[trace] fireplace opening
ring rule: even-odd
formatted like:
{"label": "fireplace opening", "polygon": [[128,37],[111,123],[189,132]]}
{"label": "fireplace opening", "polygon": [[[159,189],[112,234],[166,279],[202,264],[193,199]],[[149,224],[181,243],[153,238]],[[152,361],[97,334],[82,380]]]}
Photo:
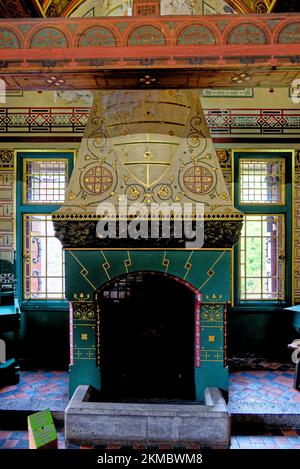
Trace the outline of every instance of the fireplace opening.
{"label": "fireplace opening", "polygon": [[168,275],[148,272],[142,272],[127,275],[108,283],[98,291],[96,296],[98,316],[100,323],[100,343],[101,399],[113,401],[183,401],[191,401],[195,399],[194,360],[195,308],[195,293],[187,285]]}

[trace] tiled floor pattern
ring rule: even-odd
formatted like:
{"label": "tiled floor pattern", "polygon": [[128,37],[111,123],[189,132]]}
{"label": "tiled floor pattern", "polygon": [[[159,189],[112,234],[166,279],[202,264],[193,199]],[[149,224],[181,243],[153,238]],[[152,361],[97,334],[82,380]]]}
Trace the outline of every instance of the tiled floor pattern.
{"label": "tiled floor pattern", "polygon": [[[288,371],[283,371],[277,370],[236,371],[230,374],[229,390],[230,402],[262,402],[266,401],[274,403],[278,402],[285,403],[300,403],[300,391],[293,389],[293,381],[294,373],[292,370]],[[2,402],[10,400],[13,406],[16,399],[27,401],[31,400],[45,401],[48,405],[58,403],[67,405],[68,401],[68,374],[65,372],[56,372],[38,371],[34,372],[23,371],[21,374],[21,382],[17,385],[0,388],[0,408]]]}
{"label": "tiled floor pattern", "polygon": [[292,371],[243,371],[231,373],[230,377],[229,396],[230,402],[248,402],[255,402],[255,403],[267,401],[269,403],[300,403],[300,391],[295,390],[293,386],[294,372]]}
{"label": "tiled floor pattern", "polygon": [[59,371],[21,371],[21,378],[19,384],[0,388],[0,408],[1,406],[1,401],[6,400],[12,400],[16,399],[23,400],[33,399],[44,400],[48,402],[51,401],[52,403],[56,401],[60,403],[64,402],[66,406],[68,402],[68,390],[69,378],[67,372]]}
{"label": "tiled floor pattern", "polygon": [[[230,374],[230,402],[267,402],[280,403],[285,402],[300,403],[300,392],[293,389],[293,370],[284,369],[274,366],[271,371],[266,369],[250,371],[235,371]],[[45,401],[45,408],[49,407],[49,403],[58,402],[68,404],[68,374],[64,372],[51,372],[43,371],[29,372],[23,371],[21,375],[21,380],[18,385],[5,387],[0,389],[0,403],[6,401],[14,402],[22,400],[26,402],[37,400],[41,402]],[[269,429],[258,433],[244,434],[237,433],[232,436],[231,449],[300,449],[300,430],[276,429]],[[28,448],[28,434],[24,431],[0,431],[0,449],[12,448],[19,449]],[[58,447],[61,449],[65,448],[64,436],[63,432],[58,432]],[[109,449],[119,449],[124,447],[114,444],[96,448]],[[172,449],[172,446],[165,445],[159,449]],[[134,445],[135,449],[146,449],[140,445]],[[73,445],[69,448],[80,448]]]}
{"label": "tiled floor pattern", "polygon": [[[238,434],[232,435],[231,445],[231,449],[300,449],[300,430],[286,429],[270,429],[268,430],[245,435]],[[24,431],[0,431],[0,449],[28,449],[28,434]],[[75,445],[69,445],[67,449],[117,449],[146,449],[146,447],[142,445],[124,446],[112,444],[105,446],[95,446],[97,447],[84,446],[80,447]],[[65,449],[64,436],[62,432],[58,432],[58,449]],[[155,450],[165,450],[177,448],[181,448],[168,445],[164,445],[159,447],[148,447],[148,449]],[[199,449],[195,444],[181,449]]]}

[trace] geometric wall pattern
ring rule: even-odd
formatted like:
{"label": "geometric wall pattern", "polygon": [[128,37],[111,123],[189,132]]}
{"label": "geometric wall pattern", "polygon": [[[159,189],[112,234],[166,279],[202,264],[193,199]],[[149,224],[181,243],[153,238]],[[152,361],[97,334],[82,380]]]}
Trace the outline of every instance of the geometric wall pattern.
{"label": "geometric wall pattern", "polygon": [[284,135],[299,134],[300,126],[300,111],[296,109],[214,109],[210,109],[205,112],[208,125],[212,135],[218,134],[227,135],[239,135],[243,134],[260,135]]}
{"label": "geometric wall pattern", "polygon": [[4,150],[0,150],[0,259],[5,259],[11,261],[14,259],[14,183],[14,164],[13,151]]}
{"label": "geometric wall pattern", "polygon": [[296,154],[295,171],[295,197],[294,201],[295,205],[294,230],[294,288],[295,302],[300,304],[300,153]]}
{"label": "geometric wall pattern", "polygon": [[[300,128],[300,109],[246,109],[240,108],[226,109],[212,108],[204,111],[211,135],[264,135],[292,135],[299,134]],[[0,110],[0,134],[39,134],[43,133],[52,134],[73,134],[82,135],[87,122],[90,109],[89,107],[20,107],[8,108],[2,107]]]}
{"label": "geometric wall pattern", "polygon": [[90,109],[83,107],[40,107],[36,108],[32,107],[2,107],[0,110],[0,134],[5,134],[24,133],[28,134],[35,133],[49,133],[53,134],[68,133],[82,134],[86,124]]}

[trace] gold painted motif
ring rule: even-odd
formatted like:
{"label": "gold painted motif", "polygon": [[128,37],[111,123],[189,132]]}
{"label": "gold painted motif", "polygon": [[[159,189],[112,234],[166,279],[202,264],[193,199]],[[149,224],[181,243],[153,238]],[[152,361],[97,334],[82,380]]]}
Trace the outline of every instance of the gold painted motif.
{"label": "gold painted motif", "polygon": [[193,251],[192,251],[189,256],[186,262],[185,266],[184,266],[187,271],[184,276],[183,279],[185,280],[188,275],[190,270],[192,267],[192,262],[191,264],[190,260],[193,254]]}
{"label": "gold painted motif", "polygon": [[95,319],[94,304],[93,302],[81,302],[83,303],[77,302],[73,302],[73,312],[74,320],[88,320],[90,321]]}
{"label": "gold painted motif", "polygon": [[[120,159],[130,176],[137,182],[147,189],[149,189],[160,181],[167,173],[174,159],[176,147],[175,148],[167,142],[163,143],[159,141],[150,140],[150,134],[148,134],[148,139],[144,142],[130,142],[131,152],[127,148],[127,144],[123,144],[123,153],[119,154]],[[142,152],[144,149],[143,158],[140,158],[138,150],[141,147]],[[158,147],[151,151],[149,147]],[[133,149],[133,145],[138,146],[137,149]]]}
{"label": "gold painted motif", "polygon": [[211,296],[206,294],[205,297],[206,301],[209,302],[218,302],[222,300],[223,296],[222,294],[216,295],[214,292]]}
{"label": "gold painted motif", "polygon": [[82,347],[74,350],[74,358],[78,360],[88,360],[95,359],[95,349],[87,348],[82,348]]}
{"label": "gold painted motif", "polygon": [[79,295],[76,293],[74,293],[73,296],[74,300],[81,302],[90,301],[90,294],[88,294],[80,293]]}
{"label": "gold painted motif", "polygon": [[208,278],[200,285],[199,290],[200,292],[202,289],[209,281],[215,274],[214,268],[219,262],[221,260],[225,253],[225,251],[223,251],[211,267],[207,272],[207,274]]}
{"label": "gold painted motif", "polygon": [[223,362],[223,355],[222,351],[216,350],[201,350],[201,362]]}
{"label": "gold painted motif", "polygon": [[166,258],[166,250],[164,253],[164,257],[162,263],[162,264],[165,268],[165,272],[167,273],[168,272],[169,264],[170,263],[169,259]]}
{"label": "gold painted motif", "polygon": [[223,321],[223,306],[219,305],[203,305],[201,309],[201,320],[204,322],[219,322]]}
{"label": "gold painted motif", "polygon": [[226,150],[218,150],[216,151],[218,159],[221,164],[226,164],[229,158],[229,152]]}
{"label": "gold painted motif", "polygon": [[105,262],[106,263],[102,264],[102,268],[103,268],[109,280],[111,279],[110,275],[109,275],[108,271],[111,267],[105,255],[101,249],[101,253],[105,261]]}
{"label": "gold painted motif", "polygon": [[76,256],[73,252],[70,251],[70,253],[72,256],[82,268],[80,272],[80,273],[82,276],[91,287],[95,290],[96,290],[96,288],[93,284],[87,277],[88,273],[89,273],[88,271],[78,258]]}
{"label": "gold painted motif", "polygon": [[130,199],[134,199],[132,200],[139,198],[141,194],[137,187],[135,186],[131,186],[133,187],[130,187],[129,191],[129,195]]}
{"label": "gold painted motif", "polygon": [[125,268],[127,273],[128,273],[128,266],[129,268],[132,264],[131,260],[130,253],[131,252],[127,251],[128,258],[124,261]]}
{"label": "gold painted motif", "polygon": [[76,198],[76,194],[75,194],[72,192],[70,192],[68,196],[68,200],[70,200],[70,201]]}

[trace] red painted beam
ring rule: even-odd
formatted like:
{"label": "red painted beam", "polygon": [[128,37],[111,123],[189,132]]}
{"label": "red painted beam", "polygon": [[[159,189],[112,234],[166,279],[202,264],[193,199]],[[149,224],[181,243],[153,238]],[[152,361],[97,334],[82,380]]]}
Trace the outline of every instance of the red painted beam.
{"label": "red painted beam", "polygon": [[[300,62],[300,44],[291,44],[288,46],[282,45],[242,46],[232,46],[228,45],[212,46],[208,45],[204,46],[186,46],[182,47],[170,46],[163,46],[159,47],[155,46],[138,46],[133,48],[123,47],[107,48],[109,47],[97,47],[58,49],[52,49],[48,51],[46,58],[44,50],[31,49],[15,50],[1,50],[0,53],[1,60],[22,60],[26,61],[39,60],[72,60],[71,65],[78,59],[84,60],[100,58],[116,58],[120,61],[130,58],[159,58],[163,57],[175,59],[185,57],[194,57],[206,59],[217,59],[224,58],[227,60],[231,57],[261,57],[265,58],[263,65],[260,62],[256,67],[263,68],[271,58],[288,58],[299,55]],[[173,68],[186,68],[186,66],[175,63]],[[121,68],[125,70],[130,67],[125,63]],[[160,68],[159,65],[155,65],[151,68]],[[98,68],[108,68],[104,66],[98,65]],[[196,66],[201,68],[201,65]]]}
{"label": "red painted beam", "polygon": [[[126,86],[126,78],[116,85],[116,70],[123,74],[127,73],[133,77],[137,70],[165,73],[163,77],[164,86],[220,86],[221,80],[217,80],[226,74],[226,70],[249,70],[254,84],[259,85],[263,76],[262,86],[287,86],[291,77],[296,78],[300,72],[300,14],[278,15],[240,15],[153,17],[139,17],[73,18],[0,20],[0,75],[6,79],[8,87],[28,89],[32,86],[44,88],[46,76],[65,73],[65,88],[75,88],[79,85],[71,74],[85,73],[82,77],[87,87],[111,86]],[[201,76],[204,71],[214,73],[214,80],[203,82]],[[30,74],[35,77],[34,85],[22,82],[22,76]],[[193,77],[189,84],[183,81],[185,71],[192,71]],[[170,69],[177,71],[177,84],[172,83],[173,75],[166,73]],[[226,78],[222,81],[229,87],[239,86]]]}

